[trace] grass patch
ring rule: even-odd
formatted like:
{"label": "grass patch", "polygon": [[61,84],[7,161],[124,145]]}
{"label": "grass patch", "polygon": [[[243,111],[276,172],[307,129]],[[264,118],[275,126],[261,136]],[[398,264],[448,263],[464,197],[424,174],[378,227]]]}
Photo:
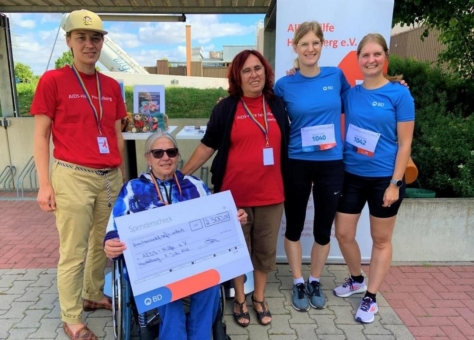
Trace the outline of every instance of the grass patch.
{"label": "grass patch", "polygon": [[[165,98],[166,114],[171,118],[208,118],[219,97],[224,97],[228,94],[226,90],[222,89],[202,89],[178,87],[165,87]],[[30,116],[30,110],[36,84],[19,83],[17,88],[20,110],[20,116]],[[133,113],[133,86],[127,86],[125,90],[126,94],[127,110]]]}

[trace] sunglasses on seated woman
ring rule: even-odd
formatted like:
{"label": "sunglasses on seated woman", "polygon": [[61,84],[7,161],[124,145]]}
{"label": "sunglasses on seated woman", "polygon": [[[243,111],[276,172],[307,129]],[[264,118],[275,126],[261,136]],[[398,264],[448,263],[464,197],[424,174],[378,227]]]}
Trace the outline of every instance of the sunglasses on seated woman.
{"label": "sunglasses on seated woman", "polygon": [[156,149],[150,150],[150,152],[154,158],[159,159],[161,159],[166,151],[167,156],[171,158],[173,158],[177,156],[179,151],[178,148],[171,148],[167,149]]}

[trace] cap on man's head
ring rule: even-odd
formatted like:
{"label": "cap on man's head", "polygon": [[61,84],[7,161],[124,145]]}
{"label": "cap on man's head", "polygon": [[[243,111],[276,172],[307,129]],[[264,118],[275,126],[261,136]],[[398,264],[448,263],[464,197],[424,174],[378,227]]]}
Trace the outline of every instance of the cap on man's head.
{"label": "cap on man's head", "polygon": [[105,35],[105,34],[109,33],[103,29],[102,21],[99,16],[95,13],[84,9],[80,9],[82,10],[77,10],[70,13],[65,24],[64,30],[68,33],[74,30],[82,30],[98,32]]}

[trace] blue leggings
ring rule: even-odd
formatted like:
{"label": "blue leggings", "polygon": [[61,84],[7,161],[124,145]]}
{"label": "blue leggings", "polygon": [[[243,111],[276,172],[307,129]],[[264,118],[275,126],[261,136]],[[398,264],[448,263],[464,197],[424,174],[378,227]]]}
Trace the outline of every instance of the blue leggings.
{"label": "blue leggings", "polygon": [[218,285],[191,295],[190,312],[186,316],[182,300],[178,300],[162,306],[158,307],[161,319],[161,324],[159,338],[161,340],[196,340],[211,339],[212,333],[212,326],[217,314],[219,306],[220,286]]}

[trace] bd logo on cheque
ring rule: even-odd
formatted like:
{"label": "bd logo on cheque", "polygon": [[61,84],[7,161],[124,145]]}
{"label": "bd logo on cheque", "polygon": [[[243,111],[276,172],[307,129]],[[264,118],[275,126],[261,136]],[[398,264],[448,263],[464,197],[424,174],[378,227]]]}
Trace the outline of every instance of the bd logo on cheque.
{"label": "bd logo on cheque", "polygon": [[148,306],[153,302],[157,302],[162,300],[162,298],[163,298],[161,294],[157,294],[159,295],[152,296],[151,298],[147,298],[144,300],[144,304]]}

